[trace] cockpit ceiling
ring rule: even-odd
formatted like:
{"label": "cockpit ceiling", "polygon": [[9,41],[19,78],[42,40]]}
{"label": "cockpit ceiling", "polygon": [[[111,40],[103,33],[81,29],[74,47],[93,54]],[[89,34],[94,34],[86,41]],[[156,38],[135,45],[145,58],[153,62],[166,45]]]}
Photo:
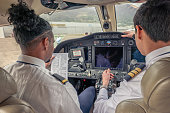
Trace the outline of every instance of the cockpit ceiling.
{"label": "cockpit ceiling", "polygon": [[133,2],[137,1],[140,2],[147,1],[145,0],[62,0],[65,1],[70,2],[83,4],[94,5],[100,5],[112,3],[123,2],[129,1]]}
{"label": "cockpit ceiling", "polygon": [[[5,25],[9,25],[8,20],[7,22],[8,14],[7,16],[7,11],[11,4],[16,3],[19,1],[17,0],[0,0],[0,26]],[[63,0],[69,2],[78,3],[92,5],[100,5],[119,2],[125,2],[129,0]],[[47,8],[42,5],[40,0],[21,0],[27,3],[29,7],[30,6],[33,10],[34,9],[37,14],[41,14],[43,13],[52,11],[54,9],[51,9]]]}
{"label": "cockpit ceiling", "polygon": [[[0,0],[0,26],[6,25],[10,25],[9,24],[7,20],[8,16],[7,11],[11,4],[19,3],[18,2],[18,0]],[[35,10],[35,11],[37,14],[41,14],[43,13],[52,11],[52,9],[49,9],[43,6],[42,5],[40,0],[21,0],[27,3],[29,7],[30,7]]]}
{"label": "cockpit ceiling", "polygon": [[63,0],[66,1],[76,3],[88,4],[91,5],[89,4],[95,5],[93,4],[98,5],[105,4],[119,2],[123,2],[128,0]]}

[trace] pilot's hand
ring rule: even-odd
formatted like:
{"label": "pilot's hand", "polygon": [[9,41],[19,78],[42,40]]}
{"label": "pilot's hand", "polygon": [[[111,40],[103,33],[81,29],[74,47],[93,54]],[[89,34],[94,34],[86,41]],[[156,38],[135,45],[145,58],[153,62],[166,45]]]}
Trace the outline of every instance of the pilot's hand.
{"label": "pilot's hand", "polygon": [[125,33],[125,35],[121,35],[121,37],[125,37],[132,38],[132,36],[136,33],[133,31],[126,31],[122,33]]}
{"label": "pilot's hand", "polygon": [[49,68],[49,65],[50,67],[52,60],[56,57],[54,56],[51,57],[49,62],[45,63],[45,67],[48,68]]}
{"label": "pilot's hand", "polygon": [[109,83],[109,80],[113,78],[114,75],[111,73],[110,74],[111,70],[109,69],[108,69],[104,71],[102,75],[102,80],[103,84],[101,84],[105,87],[107,87]]}

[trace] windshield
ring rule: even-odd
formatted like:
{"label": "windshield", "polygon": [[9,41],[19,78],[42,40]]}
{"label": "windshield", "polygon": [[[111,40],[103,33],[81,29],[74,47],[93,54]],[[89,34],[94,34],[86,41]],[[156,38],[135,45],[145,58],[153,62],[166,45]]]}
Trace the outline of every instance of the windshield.
{"label": "windshield", "polygon": [[78,9],[71,10],[67,10],[59,12],[57,12],[57,11],[50,15],[48,14],[43,14],[39,16],[43,18],[48,21],[49,21],[53,28],[53,32],[55,37],[55,46],[61,42],[65,40],[67,40],[73,38],[79,38],[86,35],[97,32],[101,32],[102,30],[97,13],[95,8],[93,7],[87,7]]}
{"label": "windshield", "polygon": [[121,4],[115,5],[116,10],[117,26],[117,31],[123,32],[124,31],[130,30],[134,30],[133,18],[137,10],[140,6],[142,3],[128,3],[124,4]]}

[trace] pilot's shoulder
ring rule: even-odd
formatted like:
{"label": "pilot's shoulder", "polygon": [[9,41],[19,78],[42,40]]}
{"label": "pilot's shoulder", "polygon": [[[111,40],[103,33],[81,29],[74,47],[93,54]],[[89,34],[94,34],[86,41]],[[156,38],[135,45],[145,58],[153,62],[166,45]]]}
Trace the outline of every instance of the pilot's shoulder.
{"label": "pilot's shoulder", "polygon": [[59,81],[64,85],[69,81],[65,78],[56,73],[55,74],[51,74],[55,79]]}
{"label": "pilot's shoulder", "polygon": [[54,74],[53,74],[48,70],[44,70],[44,68],[41,72],[43,76],[41,76],[42,83],[46,84],[48,87],[56,87],[65,88],[67,83],[68,84],[69,84],[67,80],[64,78],[58,75],[57,77],[55,73],[55,77]]}
{"label": "pilot's shoulder", "polygon": [[12,63],[3,67],[3,69],[4,69],[9,72],[14,68],[17,63],[15,62]]}
{"label": "pilot's shoulder", "polygon": [[51,75],[47,73],[42,71],[40,74],[39,72],[40,76],[35,77],[38,79],[34,80],[36,79],[33,80],[36,84],[40,86],[45,90],[55,94],[61,94],[65,92],[66,94],[67,91],[66,86],[58,80]]}

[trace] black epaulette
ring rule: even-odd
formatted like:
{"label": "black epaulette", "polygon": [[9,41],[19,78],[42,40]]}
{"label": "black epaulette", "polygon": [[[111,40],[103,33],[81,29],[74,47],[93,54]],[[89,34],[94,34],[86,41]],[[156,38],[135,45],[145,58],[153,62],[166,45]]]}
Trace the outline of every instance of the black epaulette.
{"label": "black epaulette", "polygon": [[53,78],[54,77],[62,83],[65,84],[69,81],[67,80],[63,77],[55,73],[56,74],[52,74]]}

